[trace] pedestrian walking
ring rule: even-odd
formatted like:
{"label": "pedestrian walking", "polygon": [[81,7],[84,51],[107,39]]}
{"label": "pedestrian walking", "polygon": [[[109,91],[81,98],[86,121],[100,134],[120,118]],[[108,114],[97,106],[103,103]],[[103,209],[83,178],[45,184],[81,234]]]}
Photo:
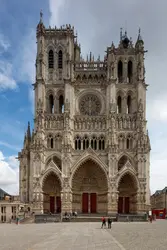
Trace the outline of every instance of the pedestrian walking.
{"label": "pedestrian walking", "polygon": [[102,224],[101,228],[103,228],[105,226],[106,228],[106,218],[104,217],[102,217]]}

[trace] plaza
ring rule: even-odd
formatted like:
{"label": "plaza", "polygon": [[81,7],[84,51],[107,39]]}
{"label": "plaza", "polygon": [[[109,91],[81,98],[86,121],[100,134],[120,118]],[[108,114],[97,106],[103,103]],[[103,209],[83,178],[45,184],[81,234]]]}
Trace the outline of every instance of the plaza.
{"label": "plaza", "polygon": [[158,220],[152,223],[141,222],[125,223],[114,222],[112,229],[101,229],[101,222],[93,223],[62,223],[40,224],[22,224],[17,226],[16,224],[0,224],[0,249],[3,250],[41,250],[81,250],[88,249],[92,250],[96,249],[103,250],[143,250],[166,250],[167,240],[167,221],[163,220]]}

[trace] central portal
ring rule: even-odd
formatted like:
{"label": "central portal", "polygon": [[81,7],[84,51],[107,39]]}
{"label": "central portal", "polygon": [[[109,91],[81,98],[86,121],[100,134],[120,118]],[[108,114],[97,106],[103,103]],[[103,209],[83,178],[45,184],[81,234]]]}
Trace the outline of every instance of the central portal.
{"label": "central portal", "polygon": [[77,170],[74,174],[73,177],[72,185],[73,197],[72,205],[73,211],[77,211],[79,213],[102,213],[107,212],[107,196],[108,188],[107,179],[105,173],[101,167],[98,164],[91,160],[88,160],[82,164]]}
{"label": "central portal", "polygon": [[96,213],[97,211],[97,194],[95,193],[83,193],[82,196],[82,213]]}

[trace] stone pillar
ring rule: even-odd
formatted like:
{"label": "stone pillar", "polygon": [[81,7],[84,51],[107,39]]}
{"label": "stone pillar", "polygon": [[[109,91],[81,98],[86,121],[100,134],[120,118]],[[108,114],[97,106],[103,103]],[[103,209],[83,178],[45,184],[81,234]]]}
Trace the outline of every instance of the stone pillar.
{"label": "stone pillar", "polygon": [[70,213],[68,212],[72,212],[72,193],[71,188],[69,182],[69,178],[65,177],[63,180],[63,187],[61,193],[61,209],[62,213],[66,212]]}

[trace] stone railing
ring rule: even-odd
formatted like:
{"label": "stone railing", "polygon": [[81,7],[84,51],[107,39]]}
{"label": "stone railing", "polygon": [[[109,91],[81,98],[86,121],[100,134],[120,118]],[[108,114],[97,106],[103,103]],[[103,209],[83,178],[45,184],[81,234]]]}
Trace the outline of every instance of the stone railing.
{"label": "stone railing", "polygon": [[58,130],[64,129],[64,118],[62,114],[50,114],[52,115],[47,115],[45,118],[45,129],[60,129]]}
{"label": "stone railing", "polygon": [[91,61],[85,61],[81,62],[75,63],[75,71],[89,71],[87,70],[92,71],[105,71],[106,69],[106,63],[105,63],[101,61],[89,62]]}
{"label": "stone railing", "polygon": [[105,116],[98,116],[94,117],[88,116],[82,117],[84,116],[75,116],[74,125],[74,129],[77,130],[83,130],[87,131],[91,130],[98,131],[98,130],[102,131],[106,129],[106,120]]}

